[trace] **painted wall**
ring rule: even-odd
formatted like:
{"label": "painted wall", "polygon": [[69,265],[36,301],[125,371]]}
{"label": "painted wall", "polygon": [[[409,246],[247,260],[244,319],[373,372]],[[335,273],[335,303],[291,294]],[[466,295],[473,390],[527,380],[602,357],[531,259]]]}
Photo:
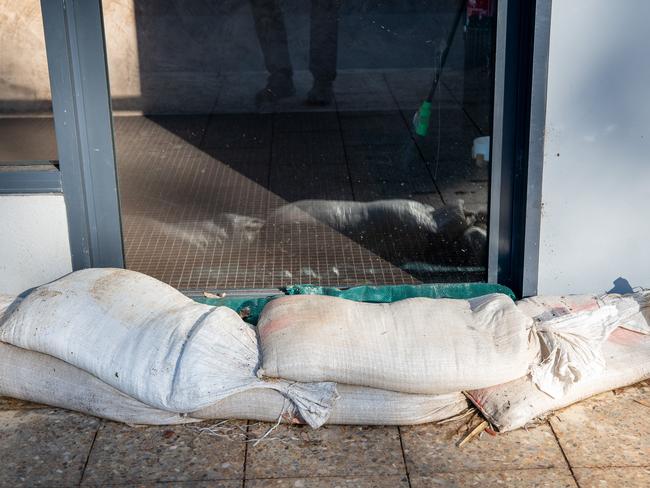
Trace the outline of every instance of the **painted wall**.
{"label": "painted wall", "polygon": [[0,293],[17,294],[27,289],[53,280],[71,271],[71,263],[65,203],[62,195],[45,194],[41,195],[0,195]]}
{"label": "painted wall", "polygon": [[542,294],[599,292],[613,289],[615,280],[622,278],[634,286],[650,286],[650,220],[646,210],[650,201],[650,68],[647,36],[650,19],[650,1],[573,0],[553,2],[552,8],[542,192],[542,205],[538,292]]}

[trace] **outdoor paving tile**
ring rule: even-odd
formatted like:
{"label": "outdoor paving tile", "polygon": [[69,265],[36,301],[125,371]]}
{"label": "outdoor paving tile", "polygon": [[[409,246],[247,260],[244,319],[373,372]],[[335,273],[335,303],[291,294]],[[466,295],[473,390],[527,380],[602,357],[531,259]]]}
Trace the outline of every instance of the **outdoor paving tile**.
{"label": "outdoor paving tile", "polygon": [[631,398],[619,398],[609,395],[578,403],[559,412],[550,418],[551,424],[572,467],[643,466],[650,466],[650,407],[639,403]]}
{"label": "outdoor paving tile", "polygon": [[394,475],[396,476],[358,477],[349,477],[298,478],[258,479],[250,479],[245,482],[245,488],[264,488],[268,487],[287,488],[390,488],[405,488],[409,487],[407,476]]}
{"label": "outdoor paving tile", "polygon": [[610,467],[606,468],[574,468],[574,474],[581,488],[599,488],[603,487],[628,488],[644,488],[650,486],[650,467],[631,467],[619,468]]}
{"label": "outdoor paving tile", "polygon": [[578,488],[568,468],[564,469],[521,469],[509,471],[487,471],[455,473],[440,473],[429,476],[419,476],[411,477],[411,488],[419,488],[441,486],[448,488],[478,486],[482,488],[486,486],[521,487],[531,488],[535,487],[546,488],[552,487],[557,488],[563,487],[570,488]]}
{"label": "outdoor paving tile", "polygon": [[396,104],[382,73],[378,72],[348,71],[340,71],[334,84],[334,89],[336,104],[339,111],[372,110],[383,110],[396,108]]}
{"label": "outdoor paving tile", "polygon": [[[209,117],[206,113],[199,115],[150,115],[145,118],[153,124],[147,124],[143,129],[139,136],[143,138],[149,138],[174,144],[178,144],[185,141],[193,145],[198,146],[204,136]],[[134,118],[132,117],[120,117],[120,124],[125,119]],[[169,137],[171,133],[179,139]],[[123,131],[116,131],[116,135]]]}
{"label": "outdoor paving tile", "polygon": [[411,488],[442,487],[448,488],[501,486],[506,487],[529,488],[535,487],[540,488],[544,487],[555,488],[576,488],[577,486],[569,470],[565,469],[525,469],[521,470],[477,472],[442,473],[424,477],[411,477]]}
{"label": "outdoor paving tile", "polygon": [[273,129],[275,133],[292,132],[316,132],[339,131],[339,126],[338,115],[333,108],[328,111],[314,112],[294,112],[276,113],[273,117]]}
{"label": "outdoor paving tile", "polygon": [[415,145],[411,140],[402,145],[381,145],[353,146],[347,149],[347,153],[354,191],[356,199],[363,201],[384,198],[412,198],[414,194],[423,193],[433,193],[437,191],[435,185],[426,165],[420,156]]}
{"label": "outdoor paving tile", "polygon": [[[393,427],[374,427],[328,426],[315,430],[305,426],[287,426],[281,425],[268,436],[273,439],[254,446],[249,444],[246,467],[246,477],[251,478],[320,477],[327,476],[383,476],[394,475],[403,476],[405,471],[398,430]],[[252,427],[250,432],[252,437],[261,437],[269,427],[267,423]]]}
{"label": "outdoor paving tile", "polygon": [[[193,426],[169,426],[138,428],[107,421],[99,430],[84,476],[84,485],[91,485],[99,483],[113,484],[170,481],[191,481],[243,479],[243,471],[245,444],[241,441],[198,433]],[[244,425],[243,421],[232,424]]]}
{"label": "outdoor paving tile", "polygon": [[203,147],[208,148],[220,147],[231,148],[239,148],[269,146],[271,137],[272,117],[268,114],[213,114],[208,124],[203,142]]}
{"label": "outdoor paving tile", "polygon": [[85,415],[58,410],[25,410],[21,411],[0,411],[0,486],[69,486],[79,483],[84,465],[99,423],[98,419]]}
{"label": "outdoor paving tile", "polygon": [[341,135],[338,131],[320,132],[316,133],[312,132],[301,133],[295,132],[289,132],[276,134],[273,139],[273,154],[272,165],[293,166],[297,165],[334,166],[345,166],[346,162],[344,149]]}
{"label": "outdoor paving tile", "polygon": [[382,144],[403,144],[411,142],[412,138],[408,128],[400,112],[396,110],[391,111],[347,112],[341,112],[340,122],[344,141],[347,146]]}
{"label": "outdoor paving tile", "polygon": [[210,481],[190,481],[168,482],[139,483],[135,484],[109,484],[103,483],[92,485],[84,484],[85,487],[92,486],[102,487],[127,488],[242,488],[242,480],[212,480]]}
{"label": "outdoor paving tile", "polygon": [[[462,420],[441,425],[429,424],[402,428],[402,438],[407,465],[412,476],[428,476],[434,474],[452,472],[506,470],[540,468],[567,468],[566,462],[550,427],[546,423],[529,430],[519,430],[494,436],[485,433],[466,444],[461,448],[457,447],[458,442],[466,435],[467,429]],[[472,427],[479,422],[475,421]]]}
{"label": "outdoor paving tile", "polygon": [[270,190],[276,195],[289,202],[308,199],[352,200],[352,187],[346,166],[331,166],[304,164],[300,165],[288,165],[278,164],[271,167],[270,184]]}

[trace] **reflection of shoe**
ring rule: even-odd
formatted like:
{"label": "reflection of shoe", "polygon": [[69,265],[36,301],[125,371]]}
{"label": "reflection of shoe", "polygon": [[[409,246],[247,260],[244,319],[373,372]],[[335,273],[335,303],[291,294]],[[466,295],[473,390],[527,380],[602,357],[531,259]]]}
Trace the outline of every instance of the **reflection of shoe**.
{"label": "reflection of shoe", "polygon": [[315,81],[313,87],[308,93],[306,102],[311,105],[323,106],[331,104],[333,100],[333,92],[332,83],[330,82]]}
{"label": "reflection of shoe", "polygon": [[276,76],[269,80],[266,87],[257,93],[255,99],[257,104],[276,101],[280,99],[289,97],[295,94],[295,88],[292,79],[289,77],[282,77]]}

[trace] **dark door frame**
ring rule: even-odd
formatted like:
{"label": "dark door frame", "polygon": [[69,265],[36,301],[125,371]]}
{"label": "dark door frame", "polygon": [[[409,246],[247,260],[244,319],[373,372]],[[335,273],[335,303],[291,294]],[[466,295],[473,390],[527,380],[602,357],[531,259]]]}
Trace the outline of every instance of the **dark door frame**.
{"label": "dark door frame", "polygon": [[517,296],[536,295],[539,234],[541,211],[541,191],[545,118],[547,72],[550,32],[551,0],[499,0],[496,32],[495,75],[491,158],[492,166],[490,201],[488,281],[509,286]]}
{"label": "dark door frame", "polygon": [[66,204],[72,264],[74,270],[90,267],[124,267],[122,235],[118,194],[110,96],[101,4],[101,0],[41,0],[57,145],[63,192]]}
{"label": "dark door frame", "polygon": [[[73,269],[92,267],[124,267],[124,261],[111,107],[101,0],[41,0],[62,184],[67,210]],[[536,292],[545,109],[546,75],[550,29],[551,0],[499,0],[497,7],[494,98],[491,161],[488,281],[508,285],[519,295]]]}

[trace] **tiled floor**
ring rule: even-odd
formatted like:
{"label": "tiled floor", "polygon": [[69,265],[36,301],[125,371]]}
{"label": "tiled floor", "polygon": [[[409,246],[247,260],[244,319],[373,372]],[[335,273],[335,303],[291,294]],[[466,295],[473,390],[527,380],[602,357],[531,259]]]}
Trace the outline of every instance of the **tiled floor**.
{"label": "tiled floor", "polygon": [[[456,447],[467,431],[466,420],[437,425],[405,427],[376,427],[330,426],[315,430],[302,426],[280,426],[259,444],[244,441],[242,436],[216,437],[199,433],[195,426],[155,427],[133,427],[78,414],[0,398],[0,486],[55,486],[264,487],[459,487],[472,486],[543,487],[650,487],[650,388],[646,387],[635,386],[617,393],[604,394],[560,411],[536,427],[493,436],[486,433],[462,447]],[[234,431],[247,431],[249,439],[257,439],[269,429],[269,424],[233,421]]]}
{"label": "tiled floor", "polygon": [[[336,103],[330,108],[308,109],[299,95],[259,110],[242,103],[218,105],[219,113],[193,115],[115,116],[115,133],[126,267],[141,271],[183,290],[270,288],[299,283],[345,286],[370,283],[389,284],[484,280],[484,263],[469,262],[460,243],[415,247],[413,231],[401,226],[368,233],[367,229],[340,232],[319,221],[297,224],[278,219],[274,211],[287,203],[308,199],[367,202],[384,199],[408,199],[438,208],[462,199],[471,211],[487,206],[488,169],[475,166],[470,157],[472,140],[483,133],[478,124],[469,117],[449,86],[463,83],[452,71],[440,86],[429,136],[424,138],[414,137],[411,119],[427,89],[430,69],[394,72],[341,71],[335,85]],[[0,134],[7,134],[7,141],[0,140],[0,160],[16,158],[25,150],[27,132],[38,142],[28,157],[57,159],[52,128],[45,119],[0,119]],[[251,99],[256,87],[252,86],[246,88]],[[299,82],[305,73],[296,73]]]}

